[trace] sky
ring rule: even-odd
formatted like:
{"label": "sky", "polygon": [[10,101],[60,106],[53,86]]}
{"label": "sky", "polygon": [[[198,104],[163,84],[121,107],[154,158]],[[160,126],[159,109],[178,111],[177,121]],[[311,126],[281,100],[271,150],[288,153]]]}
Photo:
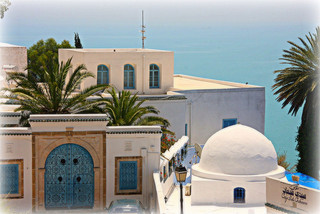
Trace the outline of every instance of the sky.
{"label": "sky", "polygon": [[11,0],[11,5],[5,14],[5,18],[1,22],[1,27],[9,28],[13,24],[25,24],[30,27],[36,24],[49,23],[56,25],[73,23],[77,20],[76,26],[84,25],[98,26],[104,19],[107,23],[111,20],[114,25],[126,25],[139,23],[141,18],[141,10],[145,10],[146,24],[151,23],[154,25],[204,25],[211,23],[223,25],[227,24],[234,25],[267,24],[272,24],[276,23],[281,24],[312,22],[319,20],[319,1],[314,0],[254,0],[175,0],[116,0],[38,0]]}
{"label": "sky", "polygon": [[[29,32],[35,30],[34,35],[40,35],[23,44],[20,44],[28,47],[32,45],[31,40],[36,41],[41,37],[48,38],[54,36],[59,39],[59,35],[72,28],[72,32],[77,32],[81,35],[83,29],[91,30],[92,34],[99,34],[99,29],[110,34],[106,36],[111,36],[118,37],[139,36],[139,30],[141,22],[141,11],[144,10],[145,14],[145,24],[149,32],[157,29],[170,30],[176,26],[193,28],[194,27],[217,27],[221,26],[238,27],[247,27],[260,25],[263,26],[274,25],[283,26],[295,24],[296,25],[305,25],[306,23],[313,26],[319,25],[320,15],[320,1],[316,0],[212,0],[94,0],[11,0],[11,5],[8,11],[6,11],[4,19],[0,19],[0,41],[17,41],[11,37],[19,36],[22,37],[27,30]],[[55,29],[56,35],[47,35],[42,32],[49,31],[49,29]],[[65,38],[70,41],[74,39],[70,32],[70,38]],[[116,34],[120,28],[123,32]]]}

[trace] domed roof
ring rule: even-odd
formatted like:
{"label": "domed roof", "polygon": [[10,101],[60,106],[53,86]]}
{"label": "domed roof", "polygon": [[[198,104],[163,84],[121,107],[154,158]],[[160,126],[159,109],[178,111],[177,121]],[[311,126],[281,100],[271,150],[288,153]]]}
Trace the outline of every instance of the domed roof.
{"label": "domed roof", "polygon": [[223,129],[211,136],[207,141],[203,149],[200,162],[198,167],[202,170],[214,173],[236,175],[254,175],[265,174],[278,168],[277,161],[277,155],[273,145],[265,136],[256,130],[247,126],[238,124]]}

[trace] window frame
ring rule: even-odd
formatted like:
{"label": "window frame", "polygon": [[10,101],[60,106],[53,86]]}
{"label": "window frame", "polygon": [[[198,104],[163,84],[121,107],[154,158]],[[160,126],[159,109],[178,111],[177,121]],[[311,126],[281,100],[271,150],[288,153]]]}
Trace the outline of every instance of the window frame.
{"label": "window frame", "polygon": [[[237,118],[229,118],[227,119],[223,119],[222,122],[222,128],[225,128],[230,126],[238,124],[237,123]],[[234,121],[234,124],[225,126],[225,122],[232,122],[230,121]]]}
{"label": "window frame", "polygon": [[[149,88],[151,89],[155,89],[160,88],[160,69],[158,65],[153,63],[154,64],[150,64],[149,66]],[[155,74],[156,70],[158,73],[157,77],[158,75],[157,85],[159,86],[155,86]],[[154,66],[153,70],[152,68],[151,70],[151,66]],[[153,84],[150,85],[150,83],[151,83]],[[157,69],[154,68],[156,67]]]}
{"label": "window frame", "polygon": [[[17,163],[18,167],[18,193],[4,193],[0,194],[0,198],[11,199],[15,199],[24,198],[24,174],[23,170],[24,168],[23,159],[12,159],[10,160],[0,160],[0,165],[12,165],[10,164],[16,165]],[[3,180],[3,178],[0,179]]]}
{"label": "window frame", "polygon": [[[135,89],[135,69],[133,65],[129,64],[125,64],[124,67],[124,80],[123,78],[124,82],[123,80],[124,86],[123,84],[124,88],[125,89]],[[130,87],[129,84],[130,86],[130,81],[129,79],[131,71],[133,74],[132,85],[134,86]],[[133,69],[126,69],[126,66],[129,66],[131,68]],[[127,75],[127,80],[126,82],[127,86],[125,86],[125,81]]]}
{"label": "window frame", "polygon": [[[125,195],[138,194],[142,194],[142,157],[140,156],[135,156],[131,157],[115,157],[115,195]],[[121,162],[133,162],[131,161],[136,161],[137,163],[137,188],[135,189],[120,189],[120,170]]]}
{"label": "window frame", "polygon": [[233,189],[234,197],[234,203],[245,203],[245,189],[242,187],[237,187]]}
{"label": "window frame", "polygon": [[[107,66],[103,64],[99,64],[97,67],[97,85],[102,84],[108,84],[110,83],[109,78],[110,80],[109,75],[109,70],[108,66]],[[107,79],[106,83],[103,82],[104,78],[103,80],[103,73],[107,73]],[[99,68],[100,66],[104,67],[108,70],[104,71],[106,70],[99,70]],[[100,75],[100,80],[101,80],[99,84],[98,82],[98,78]]]}

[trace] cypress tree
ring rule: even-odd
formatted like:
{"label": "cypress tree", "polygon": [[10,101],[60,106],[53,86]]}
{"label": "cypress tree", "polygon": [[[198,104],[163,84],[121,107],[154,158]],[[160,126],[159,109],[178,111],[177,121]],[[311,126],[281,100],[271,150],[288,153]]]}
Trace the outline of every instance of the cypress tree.
{"label": "cypress tree", "polygon": [[314,92],[310,97],[312,101],[308,107],[308,112],[303,119],[299,128],[298,129],[298,134],[296,138],[297,144],[296,149],[299,153],[299,158],[297,166],[297,171],[306,174],[315,178],[319,180],[320,166],[320,159],[319,130],[319,121],[320,123],[319,114],[319,104],[318,99],[319,92],[316,88]]}
{"label": "cypress tree", "polygon": [[74,36],[75,46],[77,48],[83,48],[83,47],[80,40],[79,35],[78,33],[73,33],[76,35]]}

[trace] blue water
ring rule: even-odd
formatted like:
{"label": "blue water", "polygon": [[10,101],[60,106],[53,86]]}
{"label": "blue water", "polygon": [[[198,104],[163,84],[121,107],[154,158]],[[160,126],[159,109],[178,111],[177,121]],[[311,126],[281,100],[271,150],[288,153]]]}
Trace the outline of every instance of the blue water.
{"label": "blue water", "polygon": [[[320,190],[320,181],[317,180],[307,175],[300,173],[291,173],[286,171],[285,173],[287,180],[294,183],[299,183],[297,184],[312,188],[319,190]],[[299,181],[293,181],[292,179],[292,175],[300,176],[299,177]]]}
{"label": "blue water", "polygon": [[[293,165],[297,162],[297,157],[295,137],[300,121],[301,111],[295,116],[287,115],[288,108],[281,109],[281,104],[276,102],[271,87],[274,83],[274,70],[283,68],[279,59],[282,54],[282,50],[290,48],[286,41],[299,42],[297,38],[302,37],[308,32],[315,32],[315,25],[283,25],[271,24],[267,25],[225,26],[206,23],[194,25],[157,24],[153,26],[150,22],[147,31],[146,48],[150,48],[175,51],[175,73],[236,82],[265,86],[266,96],[265,135],[272,141],[278,154],[286,152],[288,161]],[[114,25],[106,19],[106,23],[80,23],[70,20],[63,23],[53,23],[49,25],[45,23],[29,22],[25,21],[14,22],[2,32],[2,42],[25,46],[29,47],[40,39],[52,37],[59,42],[67,38],[73,45],[73,38],[74,32],[78,32],[84,48],[141,48],[139,25]]]}

